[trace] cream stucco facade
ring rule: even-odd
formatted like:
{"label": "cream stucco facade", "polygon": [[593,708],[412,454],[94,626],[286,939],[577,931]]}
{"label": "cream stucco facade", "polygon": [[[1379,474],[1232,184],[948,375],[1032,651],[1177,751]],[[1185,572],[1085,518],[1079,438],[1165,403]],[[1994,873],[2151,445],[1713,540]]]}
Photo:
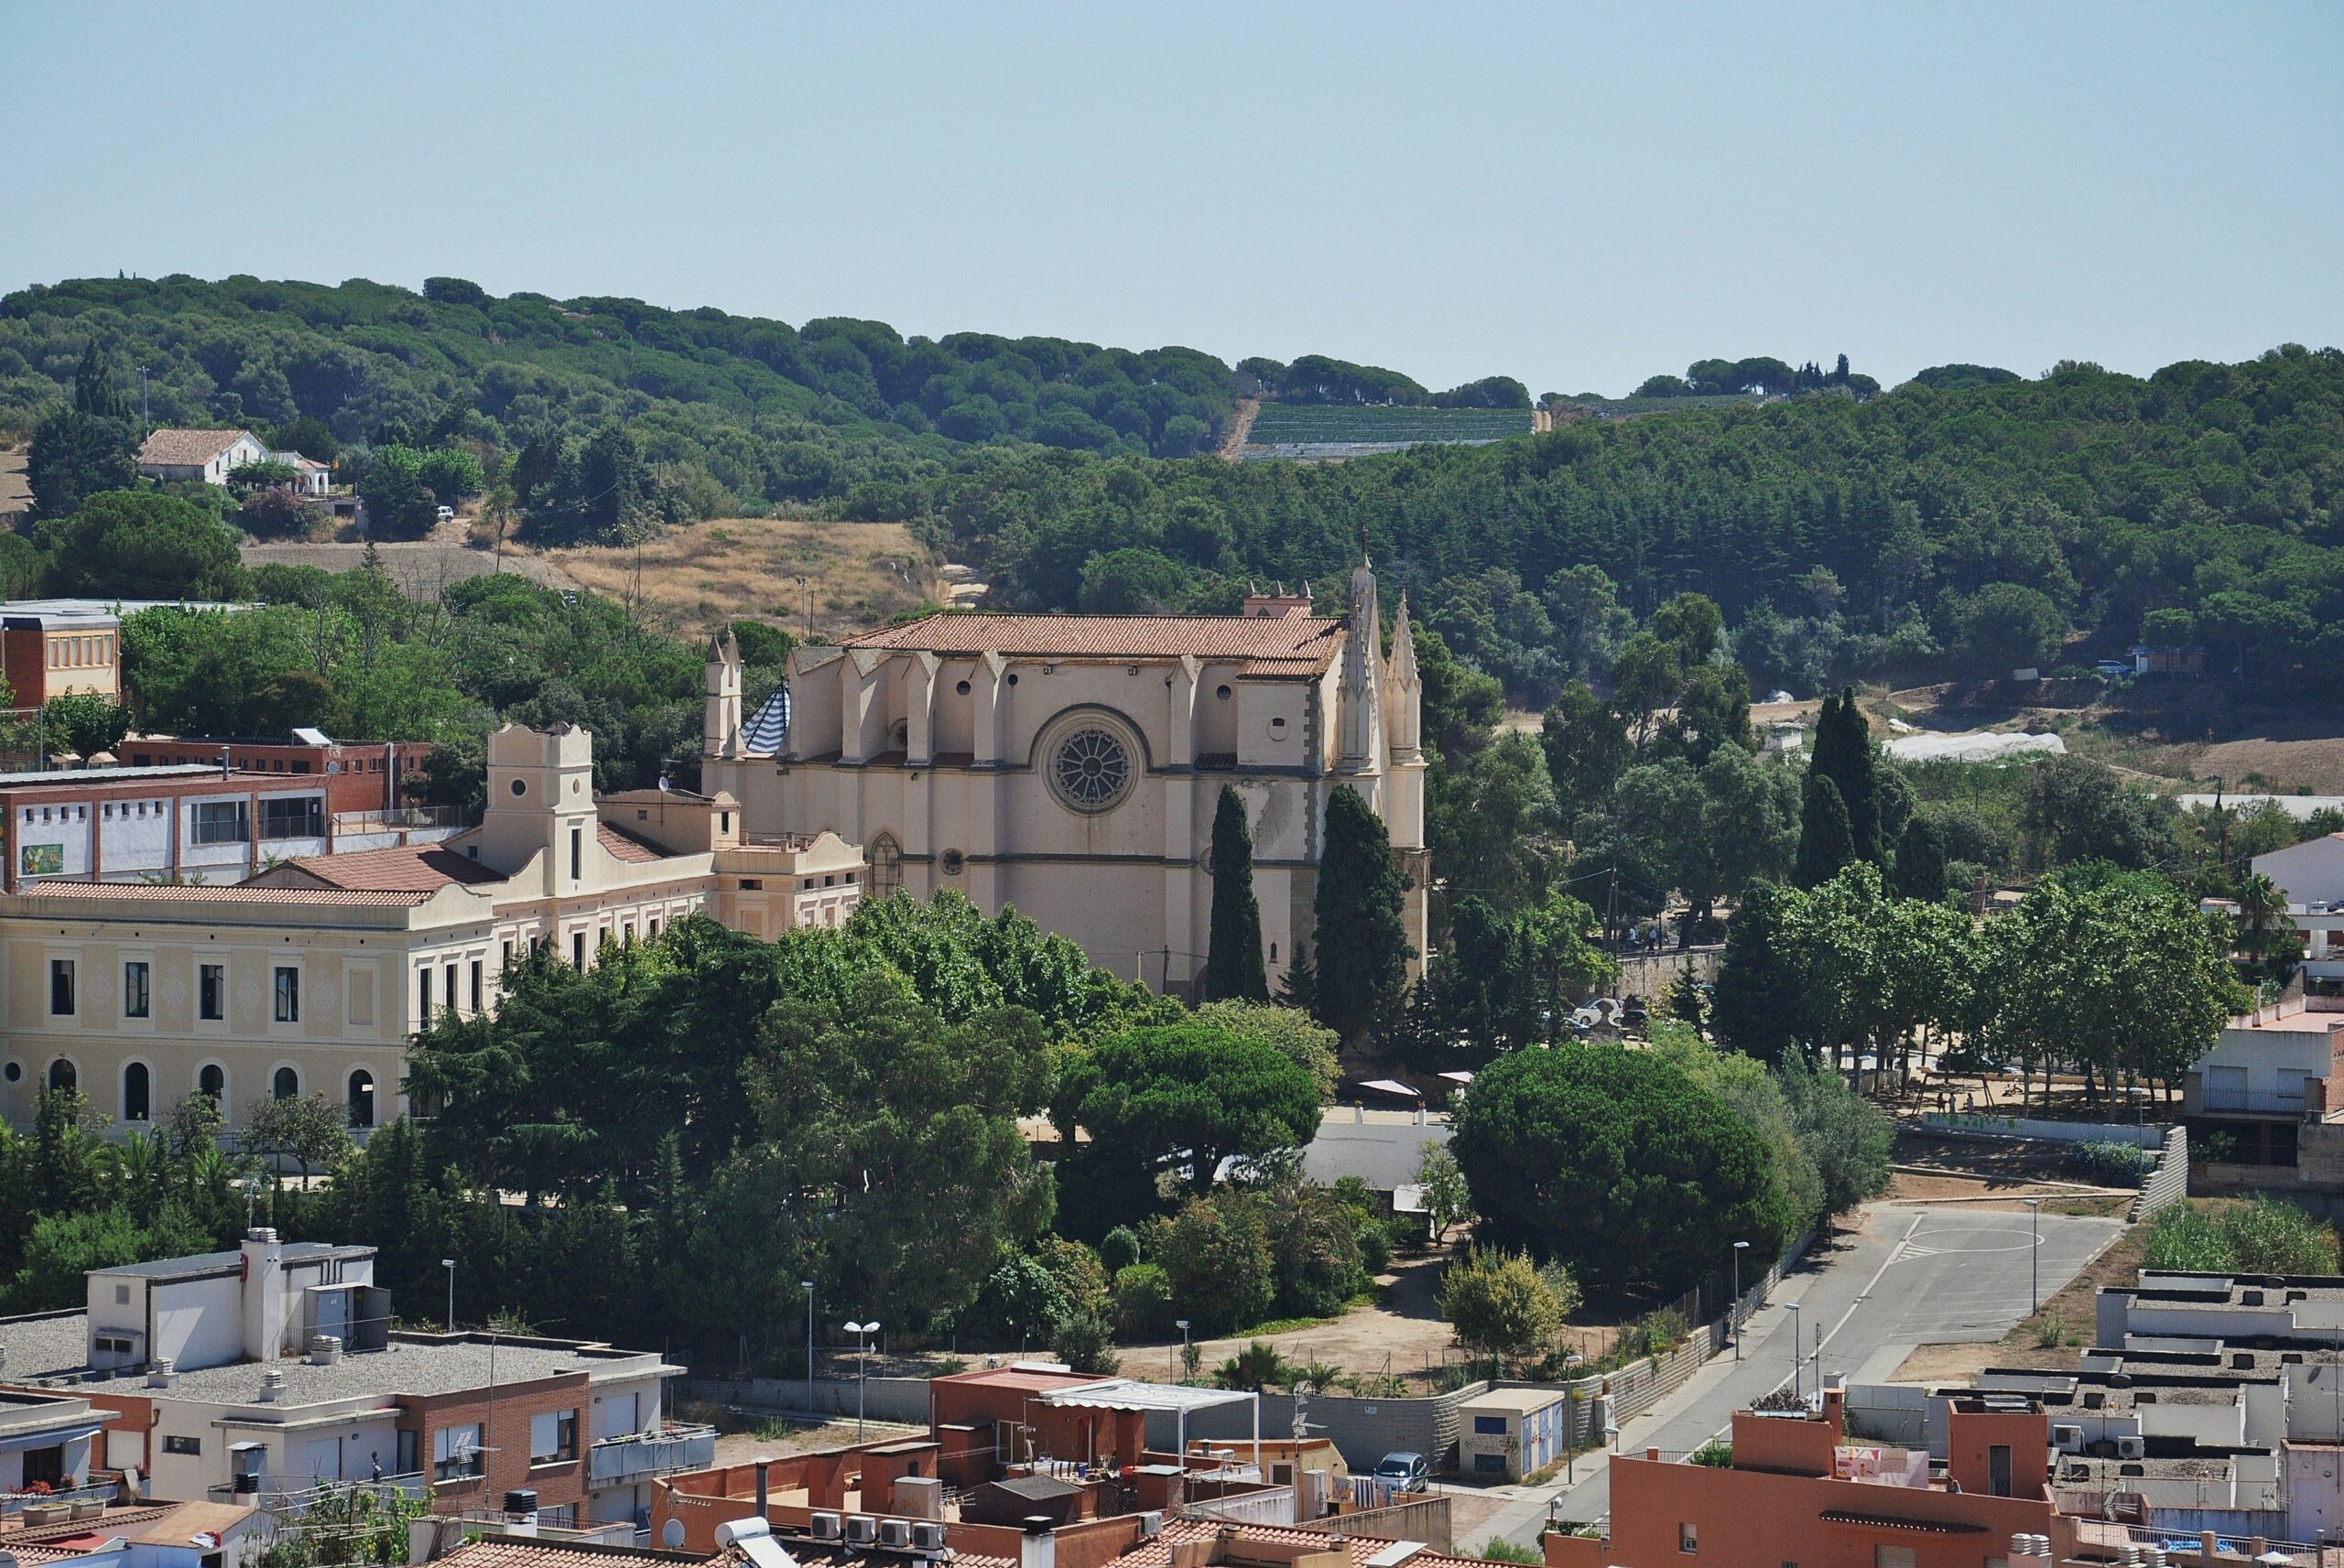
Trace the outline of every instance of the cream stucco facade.
{"label": "cream stucco facade", "polygon": [[365,1128],[394,1114],[407,1041],[451,1007],[464,1017],[495,1006],[505,968],[540,944],[583,968],[606,944],[652,938],[676,921],[700,913],[764,938],[798,925],[842,925],[860,902],[864,868],[860,849],[831,837],[750,841],[732,799],[657,789],[596,798],[589,732],[562,725],[543,733],[508,725],[489,739],[487,809],[481,826],[437,845],[293,859],[233,886],[42,880],[0,900],[0,1114],[27,1124],[46,1085],[78,1087],[119,1130],[155,1123],[192,1089],[215,1094],[237,1128],[255,1099],[324,1091],[348,1102],[353,1126]]}
{"label": "cream stucco facade", "polygon": [[1291,962],[1297,942],[1318,946],[1312,911],[1327,803],[1336,787],[1354,787],[1381,816],[1411,884],[1404,916],[1411,944],[1424,948],[1427,894],[1419,680],[1405,601],[1398,609],[1389,656],[1379,646],[1375,578],[1365,562],[1353,573],[1348,617],[1315,616],[1307,597],[1253,596],[1241,616],[1156,617],[941,614],[791,654],[785,732],[766,711],[743,720],[737,655],[720,643],[709,663],[702,787],[739,799],[752,834],[830,831],[864,847],[874,894],[958,888],[989,914],[1008,905],[1075,941],[1112,973],[1186,994],[1202,969],[1209,944],[1211,826],[1221,787],[1232,786],[1245,802],[1253,839],[1254,886],[1273,984]]}

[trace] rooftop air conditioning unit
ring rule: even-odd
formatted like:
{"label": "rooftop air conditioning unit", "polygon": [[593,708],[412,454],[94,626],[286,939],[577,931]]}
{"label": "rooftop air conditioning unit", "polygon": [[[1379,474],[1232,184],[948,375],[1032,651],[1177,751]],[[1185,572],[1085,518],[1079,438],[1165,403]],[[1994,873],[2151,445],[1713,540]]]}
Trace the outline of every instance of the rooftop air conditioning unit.
{"label": "rooftop air conditioning unit", "polygon": [[2071,1454],[2082,1452],[2084,1444],[2083,1430],[2080,1424],[2058,1423],[2052,1426],[2051,1433],[2053,1445],[2058,1452]]}
{"label": "rooftop air conditioning unit", "polygon": [[907,1549],[910,1541],[910,1522],[902,1519],[888,1518],[878,1522],[878,1542],[884,1547],[898,1550]]}
{"label": "rooftop air conditioning unit", "polygon": [[2143,1437],[2137,1435],[2123,1435],[2116,1438],[2116,1449],[2119,1459],[2138,1460],[2145,1458],[2145,1443]]}
{"label": "rooftop air conditioning unit", "polygon": [[1138,1533],[1141,1540],[1152,1539],[1163,1532],[1164,1516],[1161,1510],[1144,1510],[1138,1516]]}
{"label": "rooftop air conditioning unit", "polygon": [[877,1537],[877,1519],[865,1515],[849,1515],[844,1519],[844,1539],[849,1544],[866,1546],[874,1544]]}
{"label": "rooftop air conditioning unit", "polygon": [[910,1524],[910,1541],[913,1551],[939,1554],[945,1548],[945,1526],[939,1521],[919,1520]]}
{"label": "rooftop air conditioning unit", "polygon": [[835,1511],[815,1511],[810,1515],[809,1529],[812,1536],[816,1541],[835,1541],[841,1540],[841,1515]]}

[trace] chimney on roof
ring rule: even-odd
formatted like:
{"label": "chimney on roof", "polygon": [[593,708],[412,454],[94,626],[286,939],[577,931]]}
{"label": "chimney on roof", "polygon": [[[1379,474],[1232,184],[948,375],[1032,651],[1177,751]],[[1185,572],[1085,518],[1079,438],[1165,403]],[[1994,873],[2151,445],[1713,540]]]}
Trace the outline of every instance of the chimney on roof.
{"label": "chimney on roof", "polygon": [[755,1487],[754,1495],[756,1514],[762,1519],[767,1513],[769,1496],[769,1473],[771,1459],[765,1456],[760,1456],[753,1461]]}
{"label": "chimney on roof", "polygon": [[1048,1515],[1028,1515],[1022,1519],[1019,1557],[1019,1568],[1056,1568],[1054,1523]]}

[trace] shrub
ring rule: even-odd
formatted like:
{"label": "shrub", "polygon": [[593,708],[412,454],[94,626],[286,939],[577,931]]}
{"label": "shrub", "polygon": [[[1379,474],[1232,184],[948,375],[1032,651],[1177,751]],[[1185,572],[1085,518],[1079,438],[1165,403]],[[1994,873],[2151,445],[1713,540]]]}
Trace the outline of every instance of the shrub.
{"label": "shrub", "polygon": [[1493,1534],[1485,1544],[1480,1554],[1481,1561],[1522,1564],[1538,1564],[1544,1562],[1543,1553],[1535,1550],[1519,1546]]}
{"label": "shrub", "polygon": [[1439,1310],[1463,1344],[1518,1360],[1541,1355],[1551,1346],[1564,1321],[1565,1306],[1525,1253],[1476,1247],[1465,1259],[1451,1263],[1442,1277],[1438,1296]]}
{"label": "shrub", "polygon": [[1134,1263],[1119,1270],[1115,1277],[1113,1298],[1116,1320],[1123,1336],[1133,1338],[1154,1338],[1167,1333],[1173,1321],[1172,1284],[1165,1270],[1157,1265]]}
{"label": "shrub", "polygon": [[1694,1452],[1689,1457],[1689,1463],[1708,1467],[1728,1468],[1731,1466],[1731,1444],[1726,1440],[1713,1438]]}
{"label": "shrub", "polygon": [[1068,1316],[1052,1339],[1052,1349],[1058,1359],[1076,1372],[1104,1376],[1115,1375],[1120,1366],[1114,1354],[1112,1332],[1104,1316],[1085,1311]]}
{"label": "shrub", "polygon": [[2113,1141],[2094,1141],[2078,1144],[2069,1152],[2067,1162],[2071,1172],[2105,1186],[2140,1186],[2154,1164],[2154,1157],[2145,1150],[2134,1144]]}

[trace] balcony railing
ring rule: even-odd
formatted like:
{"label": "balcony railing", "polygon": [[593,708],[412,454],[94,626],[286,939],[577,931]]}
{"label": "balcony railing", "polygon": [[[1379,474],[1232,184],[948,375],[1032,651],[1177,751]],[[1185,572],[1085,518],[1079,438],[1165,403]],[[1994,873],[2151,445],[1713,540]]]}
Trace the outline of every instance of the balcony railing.
{"label": "balcony railing", "polygon": [[2306,1098],[2302,1093],[2287,1094],[2265,1091],[2247,1091],[2208,1087],[2203,1093],[2203,1108],[2208,1112],[2235,1112],[2287,1115],[2300,1115],[2306,1108]]}
{"label": "balcony railing", "polygon": [[80,1487],[60,1487],[48,1492],[26,1492],[0,1491],[0,1514],[16,1515],[29,1508],[64,1507],[69,1509],[76,1505],[102,1505],[114,1500],[120,1494],[120,1485],[113,1480],[95,1480]]}
{"label": "balcony railing", "polygon": [[472,825],[471,809],[461,806],[424,806],[335,813],[331,818],[332,830],[337,837],[402,829],[460,828]]}
{"label": "balcony railing", "polygon": [[650,1433],[629,1434],[599,1441],[589,1449],[589,1481],[591,1486],[615,1485],[649,1476],[710,1467],[713,1463],[716,1434],[713,1426],[668,1424]]}
{"label": "balcony railing", "polygon": [[282,1515],[302,1515],[328,1498],[366,1496],[382,1507],[396,1498],[418,1499],[429,1494],[430,1477],[419,1473],[390,1476],[345,1480],[312,1476],[259,1475],[241,1477],[208,1488],[211,1498],[257,1508]]}

